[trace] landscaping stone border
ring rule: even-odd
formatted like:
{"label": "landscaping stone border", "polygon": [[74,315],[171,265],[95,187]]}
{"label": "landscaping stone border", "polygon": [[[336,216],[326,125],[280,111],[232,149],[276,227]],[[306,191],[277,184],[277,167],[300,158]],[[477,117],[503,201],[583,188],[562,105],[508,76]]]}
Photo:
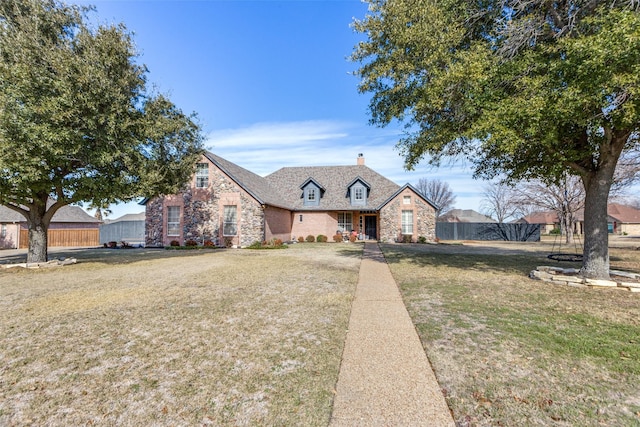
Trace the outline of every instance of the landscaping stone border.
{"label": "landscaping stone border", "polygon": [[0,265],[0,267],[5,269],[17,267],[34,269],[41,268],[48,268],[61,266],[74,264],[78,263],[76,258],[65,258],[67,259],[56,260],[52,260],[47,262],[39,263],[26,263],[8,264],[4,264]]}
{"label": "landscaping stone border", "polygon": [[[615,277],[615,280],[586,279],[578,276],[579,270],[574,268],[565,268],[549,266],[538,266],[536,269],[531,271],[529,277],[536,280],[540,280],[559,285],[566,285],[574,287],[603,287],[614,288],[636,292],[640,292],[640,274],[627,272],[616,270],[610,270],[610,274]],[[625,278],[630,281],[624,281]]]}

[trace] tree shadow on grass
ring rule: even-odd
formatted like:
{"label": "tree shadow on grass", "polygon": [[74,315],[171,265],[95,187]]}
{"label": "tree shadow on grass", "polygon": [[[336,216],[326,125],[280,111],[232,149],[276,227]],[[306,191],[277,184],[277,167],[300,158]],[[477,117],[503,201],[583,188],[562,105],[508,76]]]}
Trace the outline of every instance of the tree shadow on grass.
{"label": "tree shadow on grass", "polygon": [[387,264],[407,262],[424,267],[436,267],[440,266],[463,269],[471,269],[483,271],[491,271],[504,273],[528,275],[530,271],[541,265],[551,265],[566,268],[581,268],[579,263],[564,261],[556,261],[546,258],[549,253],[545,246],[539,249],[531,248],[526,250],[516,247],[511,248],[502,246],[480,245],[476,246],[456,245],[380,244],[380,246],[384,254]]}
{"label": "tree shadow on grass", "polygon": [[[162,248],[135,248],[121,249],[99,248],[50,248],[48,254],[50,260],[61,260],[73,258],[82,263],[98,263],[116,265],[133,263],[143,261],[170,258],[180,258],[196,256],[206,256],[226,249],[177,250],[169,250]],[[10,251],[12,252],[4,256],[0,251],[0,264],[17,264],[26,262],[26,251]]]}

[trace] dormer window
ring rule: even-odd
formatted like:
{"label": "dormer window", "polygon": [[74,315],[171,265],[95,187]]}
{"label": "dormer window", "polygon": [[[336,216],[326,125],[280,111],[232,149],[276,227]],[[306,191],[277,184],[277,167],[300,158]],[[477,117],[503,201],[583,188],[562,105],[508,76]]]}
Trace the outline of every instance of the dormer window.
{"label": "dormer window", "polygon": [[324,189],[321,185],[311,178],[310,178],[300,187],[303,191],[302,196],[304,206],[319,206],[322,195]]}
{"label": "dormer window", "polygon": [[360,178],[357,178],[349,184],[348,189],[347,197],[351,198],[350,199],[350,204],[353,206],[366,206],[367,202],[368,195],[370,190],[370,185]]}

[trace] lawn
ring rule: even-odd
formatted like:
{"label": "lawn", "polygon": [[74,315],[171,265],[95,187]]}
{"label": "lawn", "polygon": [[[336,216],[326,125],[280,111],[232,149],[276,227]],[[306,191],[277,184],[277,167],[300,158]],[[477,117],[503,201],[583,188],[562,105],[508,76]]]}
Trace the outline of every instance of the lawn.
{"label": "lawn", "polygon": [[[487,244],[469,245],[381,245],[458,426],[640,426],[640,294],[616,289],[574,288],[528,279],[528,273],[538,265],[576,266],[567,262],[559,263],[545,259],[551,248],[549,244]],[[612,267],[640,273],[640,250],[629,249],[611,249]]]}
{"label": "lawn", "polygon": [[0,425],[311,425],[328,425],[362,248],[360,244],[297,244],[285,250],[269,251],[235,250],[198,251],[130,250],[94,250],[51,254],[77,257],[79,264],[38,270],[12,269],[0,271]]}

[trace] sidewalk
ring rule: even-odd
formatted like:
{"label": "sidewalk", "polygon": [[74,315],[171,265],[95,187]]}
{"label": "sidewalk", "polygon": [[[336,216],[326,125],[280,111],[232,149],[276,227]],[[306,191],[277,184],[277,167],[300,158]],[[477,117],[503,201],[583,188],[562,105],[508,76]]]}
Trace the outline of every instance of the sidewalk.
{"label": "sidewalk", "polygon": [[366,243],[350,319],[337,386],[337,391],[330,426],[454,426],[453,420],[429,362],[402,300],[397,286],[377,243]]}

